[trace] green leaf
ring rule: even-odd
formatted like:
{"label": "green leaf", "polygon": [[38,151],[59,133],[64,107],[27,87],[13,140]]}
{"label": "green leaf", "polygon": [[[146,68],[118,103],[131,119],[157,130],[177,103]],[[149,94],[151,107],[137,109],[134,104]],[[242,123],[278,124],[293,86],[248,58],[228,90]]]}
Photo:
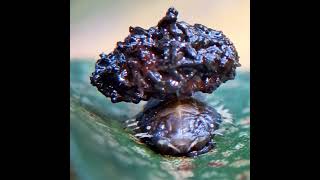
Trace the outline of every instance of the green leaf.
{"label": "green leaf", "polygon": [[113,103],[90,85],[89,78],[90,74],[94,69],[94,61],[71,61],[70,79],[70,158],[72,169],[78,179],[87,180],[126,179],[130,180],[159,179],[201,179],[230,180],[234,179],[238,180],[250,179],[250,86],[250,77],[249,72],[238,72],[235,80],[226,82],[212,94],[205,94],[206,101],[211,102],[220,100],[233,116],[234,121],[234,125],[225,125],[228,130],[224,132],[224,136],[215,136],[216,146],[211,152],[201,155],[197,158],[175,157],[163,156],[155,153],[146,146],[140,143],[127,132],[123,127],[123,121],[128,119],[140,111],[144,103],[137,104],[129,103]]}

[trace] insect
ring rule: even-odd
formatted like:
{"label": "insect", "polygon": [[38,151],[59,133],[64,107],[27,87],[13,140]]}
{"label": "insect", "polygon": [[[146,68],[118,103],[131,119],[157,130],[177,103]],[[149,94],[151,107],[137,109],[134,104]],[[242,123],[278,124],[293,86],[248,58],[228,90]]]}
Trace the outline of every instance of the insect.
{"label": "insect", "polygon": [[114,51],[108,54],[100,53],[100,58],[96,63],[95,69],[90,78],[91,84],[96,87],[101,93],[110,98],[113,103],[124,102],[138,103],[142,101],[149,101],[144,109],[135,119],[128,121],[127,127],[132,128],[136,136],[153,149],[163,154],[190,156],[196,156],[209,151],[214,145],[212,139],[217,132],[219,125],[224,118],[221,112],[191,97],[197,92],[211,93],[224,83],[235,78],[236,68],[240,66],[238,54],[233,44],[223,33],[200,24],[191,25],[182,21],[177,21],[178,11],[173,8],[169,8],[164,16],[156,26],[146,29],[139,27],[129,27],[130,34],[122,42],[118,42]]}
{"label": "insect", "polygon": [[134,132],[136,137],[148,145],[156,151],[162,154],[181,156],[189,156],[193,157],[207,152],[213,148],[215,143],[212,139],[216,134],[219,134],[218,129],[223,119],[222,115],[215,109],[205,103],[193,98],[187,98],[185,99],[175,99],[164,101],[150,100],[145,106],[144,111],[138,114],[136,119],[127,121],[127,127],[131,128]]}

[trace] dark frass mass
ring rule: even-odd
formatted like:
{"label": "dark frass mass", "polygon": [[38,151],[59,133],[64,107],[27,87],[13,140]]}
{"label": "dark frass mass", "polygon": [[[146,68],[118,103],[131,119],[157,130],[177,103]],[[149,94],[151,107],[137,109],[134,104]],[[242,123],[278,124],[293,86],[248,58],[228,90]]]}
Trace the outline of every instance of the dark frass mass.
{"label": "dark frass mass", "polygon": [[173,8],[169,8],[165,16],[158,22],[157,26],[146,29],[139,27],[129,27],[129,36],[125,38],[124,42],[118,42],[116,48],[109,54],[102,53],[96,63],[95,70],[90,78],[91,82],[101,93],[110,98],[113,103],[124,102],[138,103],[142,100],[149,101],[142,112],[138,114],[136,119],[127,123],[128,127],[134,127],[135,136],[159,153],[178,156],[196,156],[207,152],[213,148],[214,144],[212,139],[223,118],[219,112],[201,102],[190,97],[196,92],[211,93],[226,81],[234,79],[236,74],[236,68],[240,66],[238,53],[231,41],[220,31],[214,30],[199,24],[190,25],[182,21],[177,21],[178,11]]}
{"label": "dark frass mass", "polygon": [[193,92],[200,91],[206,93],[211,93],[223,83],[229,80],[234,79],[236,67],[240,66],[238,59],[239,58],[235,48],[229,40],[221,31],[217,31],[199,24],[191,25],[184,22],[177,21],[178,12],[173,8],[169,8],[165,16],[160,20],[157,26],[146,29],[139,27],[129,27],[130,35],[122,42],[118,42],[115,50],[108,55],[104,53],[100,55],[101,59],[96,62],[95,72],[91,75],[91,83],[98,88],[98,90],[106,96],[111,98],[114,103],[123,101],[128,102],[138,103],[142,100],[148,100],[152,97],[153,98],[164,100],[178,96],[191,96]]}

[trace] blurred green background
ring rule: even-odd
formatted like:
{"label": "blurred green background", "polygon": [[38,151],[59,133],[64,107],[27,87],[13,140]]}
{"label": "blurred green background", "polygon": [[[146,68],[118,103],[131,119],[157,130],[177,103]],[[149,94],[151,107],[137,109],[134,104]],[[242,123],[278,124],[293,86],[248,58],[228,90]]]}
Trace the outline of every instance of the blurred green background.
{"label": "blurred green background", "polygon": [[[250,179],[250,53],[249,0],[120,0],[116,1],[104,0],[71,0],[70,29],[70,121],[70,179],[91,180],[126,179],[130,180],[159,179],[192,179],[241,180]],[[116,42],[124,39],[128,34],[129,26],[140,26],[144,28],[155,26],[170,6],[174,6],[179,12],[179,20],[185,21],[190,24],[199,23],[212,28],[223,31],[235,45],[238,51],[242,67],[238,69],[236,79],[223,84],[219,89],[212,94],[206,96],[208,104],[220,100],[233,115],[235,126],[230,126],[224,135],[216,137],[217,146],[214,150],[195,159],[185,158],[176,158],[161,156],[149,150],[146,146],[135,141],[128,132],[123,129],[122,122],[131,117],[141,110],[143,103],[137,105],[130,103],[121,103],[113,104],[89,84],[89,77],[94,68],[94,64],[101,52],[110,53],[114,48]]]}

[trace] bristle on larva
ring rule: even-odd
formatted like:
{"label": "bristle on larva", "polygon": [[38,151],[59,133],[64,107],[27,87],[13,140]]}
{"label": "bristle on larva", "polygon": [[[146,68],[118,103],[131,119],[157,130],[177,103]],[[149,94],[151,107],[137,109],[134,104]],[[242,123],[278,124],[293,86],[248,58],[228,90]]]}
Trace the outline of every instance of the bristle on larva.
{"label": "bristle on larva", "polygon": [[134,122],[136,121],[135,117],[134,119],[130,119],[125,121],[125,123],[129,123]]}
{"label": "bristle on larva", "polygon": [[219,129],[214,131],[211,133],[211,134],[223,136],[223,132],[226,130],[222,129]]}
{"label": "bristle on larva", "polygon": [[130,123],[132,124],[127,124],[127,127],[130,127],[137,126],[138,122],[137,120],[136,122]]}
{"label": "bristle on larva", "polygon": [[215,108],[220,115],[222,116],[222,120],[224,123],[233,124],[233,118],[231,113],[229,113],[229,109],[225,108],[224,109],[224,105],[219,105],[221,106],[215,107]]}
{"label": "bristle on larva", "polygon": [[142,138],[148,137],[152,137],[154,136],[146,133],[139,133],[134,135],[137,136],[135,137]]}

